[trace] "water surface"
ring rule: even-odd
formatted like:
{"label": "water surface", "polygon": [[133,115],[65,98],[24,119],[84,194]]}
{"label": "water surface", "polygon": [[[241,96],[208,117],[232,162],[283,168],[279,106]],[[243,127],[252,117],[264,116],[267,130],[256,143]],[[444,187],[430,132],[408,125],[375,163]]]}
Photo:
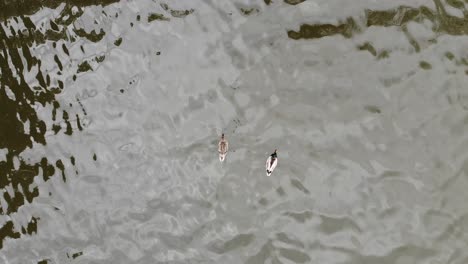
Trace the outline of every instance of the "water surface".
{"label": "water surface", "polygon": [[[336,0],[280,1],[165,1],[146,1],[61,3],[42,6],[5,4],[0,31],[0,186],[2,190],[0,224],[0,258],[6,263],[387,263],[467,263],[468,164],[467,157],[468,93],[465,87],[468,75],[468,14],[463,1],[340,1]],[[220,163],[217,157],[217,141],[223,131],[231,144],[226,162]],[[279,164],[271,177],[265,177],[264,162],[273,149],[278,149]]]}

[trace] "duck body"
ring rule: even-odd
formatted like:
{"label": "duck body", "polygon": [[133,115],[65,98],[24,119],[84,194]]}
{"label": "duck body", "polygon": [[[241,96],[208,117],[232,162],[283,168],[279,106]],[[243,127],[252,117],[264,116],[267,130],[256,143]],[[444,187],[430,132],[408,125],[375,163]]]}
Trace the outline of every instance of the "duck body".
{"label": "duck body", "polygon": [[221,138],[218,144],[218,147],[219,159],[222,163],[225,159],[228,151],[229,144],[228,146],[228,142],[225,138],[223,133],[221,137]]}
{"label": "duck body", "polygon": [[277,159],[276,149],[275,152],[271,154],[268,158],[266,162],[266,175],[269,176],[271,175],[273,171],[276,167],[278,163],[278,157]]}

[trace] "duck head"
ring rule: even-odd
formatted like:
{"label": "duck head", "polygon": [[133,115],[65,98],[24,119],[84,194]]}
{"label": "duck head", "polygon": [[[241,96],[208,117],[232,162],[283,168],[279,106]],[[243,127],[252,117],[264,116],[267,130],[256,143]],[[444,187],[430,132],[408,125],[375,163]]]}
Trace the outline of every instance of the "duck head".
{"label": "duck head", "polygon": [[271,154],[272,157],[275,158],[277,157],[277,149],[275,149],[274,153]]}

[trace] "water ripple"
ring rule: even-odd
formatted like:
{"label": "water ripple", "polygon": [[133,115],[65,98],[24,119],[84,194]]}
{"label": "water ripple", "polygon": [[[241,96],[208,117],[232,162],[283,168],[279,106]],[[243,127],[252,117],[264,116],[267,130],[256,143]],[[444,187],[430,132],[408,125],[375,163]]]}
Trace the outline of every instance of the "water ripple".
{"label": "water ripple", "polygon": [[[0,93],[0,180],[1,184],[0,257],[6,263],[420,263],[465,263],[468,257],[465,251],[467,222],[466,194],[468,166],[466,151],[466,96],[464,88],[468,64],[464,4],[459,1],[362,1],[351,5],[336,1],[261,1],[245,3],[229,1],[159,2],[149,1],[117,2],[110,0],[91,6],[80,2],[24,6],[7,16],[0,26],[2,75]],[[279,164],[272,177],[265,177],[264,160],[274,149],[278,149]],[[216,144],[222,132],[230,141],[230,151],[225,162],[219,163]],[[19,10],[25,14],[14,18]]]}

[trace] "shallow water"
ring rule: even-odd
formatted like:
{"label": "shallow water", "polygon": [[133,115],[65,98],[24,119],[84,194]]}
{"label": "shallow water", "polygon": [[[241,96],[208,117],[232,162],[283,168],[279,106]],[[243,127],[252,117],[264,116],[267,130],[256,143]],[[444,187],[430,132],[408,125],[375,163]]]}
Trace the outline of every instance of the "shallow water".
{"label": "shallow water", "polygon": [[[63,4],[36,9],[32,6],[2,14],[0,112],[0,184],[2,188],[0,224],[0,258],[5,263],[271,263],[457,263],[467,263],[468,199],[468,139],[465,132],[468,127],[468,14],[462,1],[340,1],[336,0],[280,1],[181,1],[161,2],[144,0],[119,2],[105,1],[99,6]],[[231,147],[224,164],[217,160],[217,142],[224,131]],[[280,162],[270,178],[265,176],[264,161],[275,148]]]}

